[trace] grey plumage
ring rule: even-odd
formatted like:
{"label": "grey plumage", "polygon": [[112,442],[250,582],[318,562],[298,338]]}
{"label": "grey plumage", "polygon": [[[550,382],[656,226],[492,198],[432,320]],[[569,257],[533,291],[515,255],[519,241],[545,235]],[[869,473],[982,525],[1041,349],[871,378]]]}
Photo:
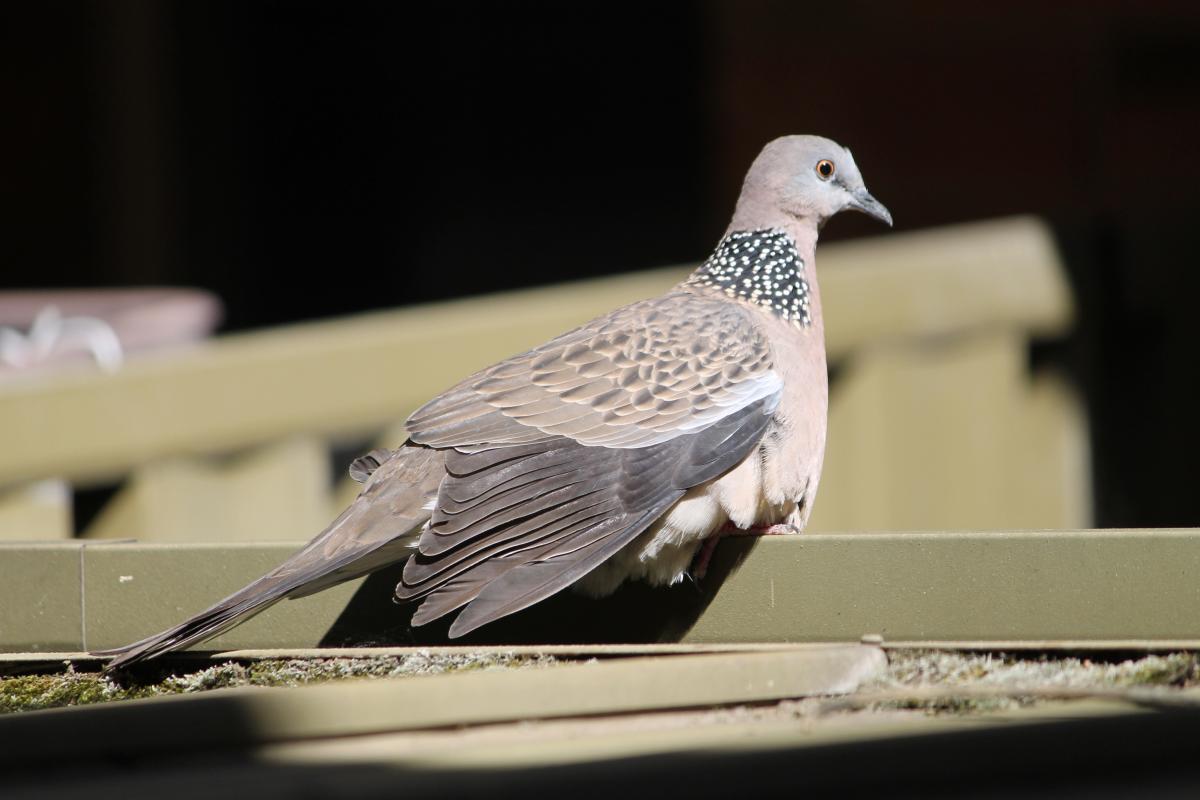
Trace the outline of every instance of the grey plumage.
{"label": "grey plumage", "polygon": [[377,450],[353,462],[350,473],[365,486],[357,499],[328,529],[277,569],[179,626],[113,652],[112,669],[207,639],[285,597],[303,596],[407,558],[396,597],[421,603],[412,620],[416,626],[460,609],[449,635],[461,635],[572,585],[598,595],[633,577],[666,584],[680,579],[701,543],[727,524],[805,524],[817,486],[825,438],[826,388],[823,324],[812,257],[820,224],[837,211],[852,207],[891,222],[886,210],[867,193],[848,150],[820,137],[787,137],[768,144],[749,172],[729,230],[709,261],[670,293],[624,307],[466,379],[410,415],[407,442],[395,451]]}
{"label": "grey plumage", "polygon": [[720,475],[743,459],[762,436],[778,397],[759,400],[699,431],[643,448],[588,447],[563,436],[535,444],[493,448],[469,455],[448,450],[447,475],[440,492],[454,503],[440,502],[422,539],[421,551],[407,562],[397,594],[403,600],[426,598],[412,621],[421,625],[469,602],[472,606],[455,620],[450,635],[460,635],[498,617],[519,610],[573,583],[641,533],[687,490]]}

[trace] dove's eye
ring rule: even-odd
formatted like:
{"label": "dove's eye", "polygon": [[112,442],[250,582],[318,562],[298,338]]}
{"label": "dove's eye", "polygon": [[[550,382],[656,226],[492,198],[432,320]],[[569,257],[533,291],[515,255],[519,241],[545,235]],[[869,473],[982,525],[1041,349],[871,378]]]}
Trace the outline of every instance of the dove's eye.
{"label": "dove's eye", "polygon": [[829,180],[833,175],[835,171],[835,166],[833,162],[824,158],[818,162],[816,166],[816,171],[820,179],[825,180]]}

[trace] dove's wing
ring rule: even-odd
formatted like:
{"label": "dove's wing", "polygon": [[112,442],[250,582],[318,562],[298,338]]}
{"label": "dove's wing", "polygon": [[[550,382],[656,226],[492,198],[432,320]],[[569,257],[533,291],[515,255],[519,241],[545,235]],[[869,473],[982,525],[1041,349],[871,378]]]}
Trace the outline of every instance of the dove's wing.
{"label": "dove's wing", "polygon": [[742,461],[758,444],[778,403],[783,382],[772,366],[771,345],[742,306],[680,289],[662,297],[636,303],[472,376],[414,413],[407,422],[412,441],[445,450],[447,475],[440,486],[430,526],[421,537],[418,554],[407,563],[398,596],[425,599],[413,622],[419,625],[469,603],[450,630],[455,636],[531,604],[573,583],[641,533],[692,487],[715,479]]}

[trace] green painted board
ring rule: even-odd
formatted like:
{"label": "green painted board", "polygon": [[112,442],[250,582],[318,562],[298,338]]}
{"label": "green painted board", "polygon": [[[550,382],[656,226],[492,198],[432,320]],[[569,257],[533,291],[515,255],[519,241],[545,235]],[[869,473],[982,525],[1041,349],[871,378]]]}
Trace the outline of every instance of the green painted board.
{"label": "green painted board", "polygon": [[[810,534],[794,537],[738,538],[722,542],[706,579],[663,590],[635,584],[602,601],[565,593],[461,639],[462,644],[627,643],[682,641],[695,643],[856,641],[870,633],[889,641],[996,642],[1061,640],[1106,642],[1200,641],[1200,530],[1113,530],[1073,532]],[[293,551],[294,545],[150,545],[113,544],[7,547],[0,549],[0,583],[5,624],[0,627],[0,652],[73,651],[117,646],[169,626],[254,579]],[[283,603],[205,645],[204,649],[370,645],[445,645],[446,621],[411,630],[406,622],[412,608],[390,602],[398,571],[394,568],[312,597]]]}
{"label": "green painted board", "polygon": [[882,533],[764,538],[722,587],[719,602],[713,602],[685,637],[686,641],[811,641],[857,639],[861,634],[881,634],[885,641],[1200,639],[1200,530],[1110,530],[1078,532],[930,533]]}
{"label": "green painted board", "polygon": [[29,652],[51,652],[76,649],[82,641],[82,562],[80,546],[70,543],[46,543],[42,544],[0,545],[0,650],[18,643]]}
{"label": "green painted board", "polygon": [[[291,544],[279,546],[227,544],[155,545],[116,545],[108,546],[89,545],[84,548],[84,629],[87,637],[81,649],[104,649],[119,646],[164,628],[230,594],[277,565],[296,548]],[[254,647],[287,647],[299,642],[316,644],[320,633],[329,629],[362,582],[360,578],[313,597],[286,602],[213,640],[221,648]]]}

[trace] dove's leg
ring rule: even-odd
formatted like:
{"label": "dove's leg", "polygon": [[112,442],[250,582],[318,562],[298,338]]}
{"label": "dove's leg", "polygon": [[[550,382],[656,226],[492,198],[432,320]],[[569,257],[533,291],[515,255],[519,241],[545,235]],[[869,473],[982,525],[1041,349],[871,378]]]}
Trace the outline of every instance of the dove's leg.
{"label": "dove's leg", "polygon": [[747,529],[731,528],[727,525],[723,535],[736,536],[757,536],[790,535],[797,534],[801,532],[799,528],[794,525],[786,523],[781,524],[753,526]]}
{"label": "dove's leg", "polygon": [[748,528],[740,528],[728,521],[723,527],[712,534],[704,540],[693,562],[691,570],[692,577],[696,580],[703,578],[706,573],[713,554],[719,541],[728,536],[754,536],[791,535],[800,533],[800,529],[791,524],[753,525]]}

